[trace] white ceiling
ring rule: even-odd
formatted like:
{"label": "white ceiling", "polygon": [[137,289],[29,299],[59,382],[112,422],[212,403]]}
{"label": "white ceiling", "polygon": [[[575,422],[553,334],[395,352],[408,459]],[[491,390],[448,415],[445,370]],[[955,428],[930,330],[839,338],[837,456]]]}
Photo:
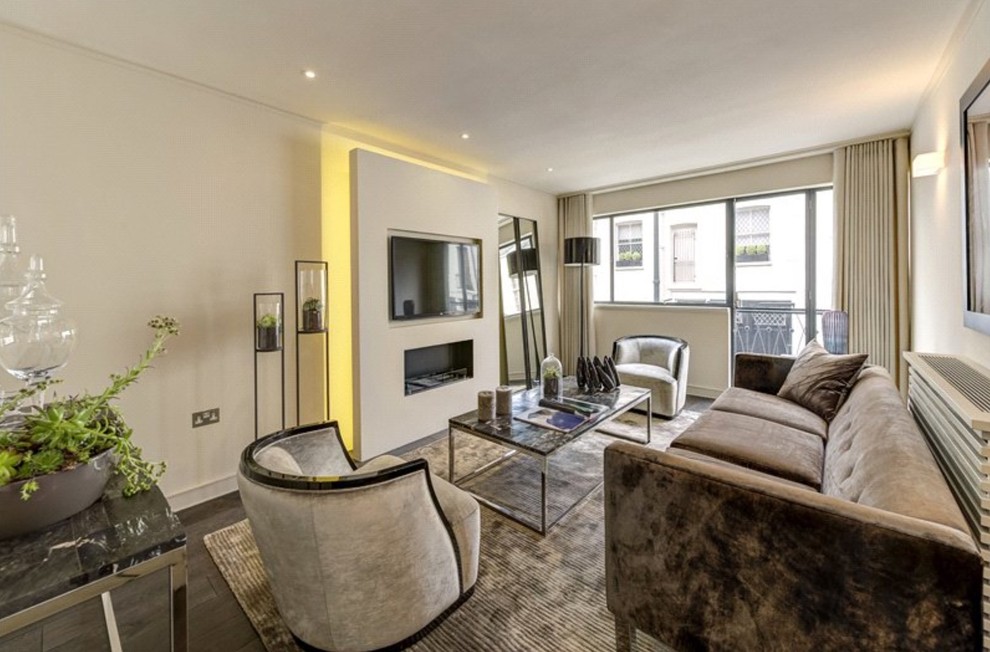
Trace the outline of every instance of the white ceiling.
{"label": "white ceiling", "polygon": [[[604,186],[780,154],[909,127],[925,90],[969,0],[126,0],[0,0],[0,20],[422,153],[553,193]],[[314,82],[301,77],[304,67],[319,72]]]}

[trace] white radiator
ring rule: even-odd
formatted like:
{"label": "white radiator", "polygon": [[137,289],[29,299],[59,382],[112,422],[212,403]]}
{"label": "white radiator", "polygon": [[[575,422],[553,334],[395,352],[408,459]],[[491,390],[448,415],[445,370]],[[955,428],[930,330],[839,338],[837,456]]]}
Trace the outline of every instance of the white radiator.
{"label": "white radiator", "polygon": [[950,484],[979,542],[983,559],[983,649],[990,652],[990,475],[990,370],[960,356],[906,352],[904,356],[909,365],[909,406]]}

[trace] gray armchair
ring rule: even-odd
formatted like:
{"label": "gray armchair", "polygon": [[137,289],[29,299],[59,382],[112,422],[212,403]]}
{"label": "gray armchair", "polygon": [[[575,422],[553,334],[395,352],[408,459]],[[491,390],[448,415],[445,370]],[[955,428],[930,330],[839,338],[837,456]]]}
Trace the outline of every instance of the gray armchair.
{"label": "gray armchair", "polygon": [[405,644],[415,640],[463,602],[473,590],[478,570],[480,516],[478,504],[470,495],[430,473],[426,460],[407,461],[385,454],[357,467],[344,446],[335,420],[278,432],[253,442],[243,451],[238,476],[239,491],[280,613],[295,637],[309,646],[335,652],[360,652]]}
{"label": "gray armchair", "polygon": [[652,414],[670,418],[675,417],[683,407],[686,399],[689,359],[689,347],[687,342],[679,338],[656,335],[636,335],[619,338],[614,342],[612,355],[621,383],[650,389],[652,396]]}

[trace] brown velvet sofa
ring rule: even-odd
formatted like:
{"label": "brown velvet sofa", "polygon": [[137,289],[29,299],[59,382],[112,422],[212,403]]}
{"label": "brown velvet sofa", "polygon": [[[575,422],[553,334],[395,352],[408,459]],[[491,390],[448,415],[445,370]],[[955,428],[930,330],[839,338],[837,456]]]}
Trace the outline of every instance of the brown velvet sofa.
{"label": "brown velvet sofa", "polygon": [[679,650],[976,650],[981,648],[981,559],[972,534],[941,472],[888,374],[878,367],[865,367],[832,423],[776,395],[793,363],[793,358],[739,354],[733,386],[665,451],[623,442],[611,444],[605,451],[606,601],[616,620],[617,649],[628,651],[638,629]]}

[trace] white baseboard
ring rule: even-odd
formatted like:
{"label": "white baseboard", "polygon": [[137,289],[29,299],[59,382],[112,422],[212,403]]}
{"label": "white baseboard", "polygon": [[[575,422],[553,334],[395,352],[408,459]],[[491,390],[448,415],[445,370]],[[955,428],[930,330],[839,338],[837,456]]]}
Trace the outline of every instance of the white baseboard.
{"label": "white baseboard", "polygon": [[233,475],[177,492],[166,497],[172,510],[179,511],[207,501],[237,490],[236,476]]}
{"label": "white baseboard", "polygon": [[690,395],[705,398],[716,399],[725,389],[719,389],[689,385],[687,389],[687,394]]}

